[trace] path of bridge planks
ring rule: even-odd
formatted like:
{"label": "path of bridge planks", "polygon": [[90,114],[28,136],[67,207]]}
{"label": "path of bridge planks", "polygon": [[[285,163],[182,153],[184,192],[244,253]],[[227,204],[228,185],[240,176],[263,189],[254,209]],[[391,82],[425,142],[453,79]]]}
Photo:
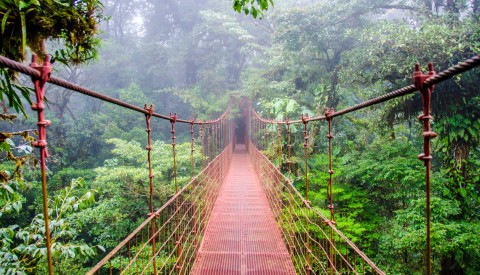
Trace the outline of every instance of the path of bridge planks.
{"label": "path of bridge planks", "polygon": [[264,275],[271,274],[296,274],[289,254],[281,236],[281,232],[277,225],[263,189],[244,145],[237,145],[232,157],[231,166],[217,198],[202,242],[194,265],[192,274],[260,274]]}

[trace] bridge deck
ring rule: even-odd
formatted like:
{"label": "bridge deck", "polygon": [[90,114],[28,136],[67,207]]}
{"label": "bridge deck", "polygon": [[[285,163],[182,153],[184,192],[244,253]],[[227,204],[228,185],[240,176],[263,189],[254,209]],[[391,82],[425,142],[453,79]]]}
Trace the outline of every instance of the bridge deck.
{"label": "bridge deck", "polygon": [[282,239],[280,229],[278,228],[264,192],[249,156],[245,150],[244,146],[237,145],[236,151],[233,153],[231,165],[225,181],[222,186],[214,206],[206,232],[194,265],[192,274],[296,274],[295,273],[290,256]]}

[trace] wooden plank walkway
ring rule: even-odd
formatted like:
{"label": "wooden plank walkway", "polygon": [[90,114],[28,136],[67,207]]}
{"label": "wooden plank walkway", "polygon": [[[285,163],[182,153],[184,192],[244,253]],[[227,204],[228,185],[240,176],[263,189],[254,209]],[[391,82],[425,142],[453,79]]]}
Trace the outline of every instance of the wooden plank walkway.
{"label": "wooden plank walkway", "polygon": [[231,164],[226,179],[221,188],[216,202],[194,265],[192,274],[295,274],[294,268],[280,231],[276,223],[265,194],[249,156],[245,150],[245,146],[237,145],[232,157]]}

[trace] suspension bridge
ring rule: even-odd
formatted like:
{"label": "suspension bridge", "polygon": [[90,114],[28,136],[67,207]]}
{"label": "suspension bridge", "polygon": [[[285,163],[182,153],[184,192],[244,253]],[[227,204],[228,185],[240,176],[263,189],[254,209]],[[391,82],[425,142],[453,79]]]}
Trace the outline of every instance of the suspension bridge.
{"label": "suspension bridge", "polygon": [[[421,73],[419,64],[415,65],[412,85],[397,90],[339,111],[327,108],[323,114],[312,117],[304,115],[298,120],[275,121],[263,118],[254,110],[249,98],[232,98],[224,113],[217,120],[199,121],[178,118],[176,114],[164,115],[154,112],[153,106],[136,106],[51,76],[51,64],[47,58],[40,66],[34,56],[30,67],[0,56],[0,66],[31,76],[36,94],[36,103],[31,106],[38,114],[39,137],[32,145],[39,148],[42,174],[43,205],[45,218],[45,232],[49,273],[53,274],[53,265],[48,214],[48,200],[46,171],[47,145],[47,128],[51,122],[45,119],[45,86],[47,82],[135,111],[145,116],[147,137],[146,156],[148,160],[150,193],[148,218],[92,268],[87,274],[385,274],[367,256],[336,227],[333,191],[332,140],[334,136],[332,131],[334,118],[383,102],[419,91],[422,98],[422,114],[418,117],[424,128],[423,136],[424,148],[418,158],[425,163],[426,228],[425,267],[426,274],[431,274],[430,201],[430,141],[437,136],[430,128],[431,95],[435,85],[480,65],[480,56],[476,56],[437,74],[431,63],[426,74]],[[153,208],[153,172],[150,152],[152,148],[150,122],[152,118],[162,119],[170,123],[174,173],[175,192],[163,206],[158,209]],[[325,141],[328,145],[329,163],[327,189],[328,213],[327,217],[311,206],[308,199],[309,187],[308,159],[309,137],[309,122],[325,121],[328,131]],[[191,179],[184,187],[177,184],[176,140],[175,127],[179,123],[190,125],[191,145]],[[294,124],[303,125],[305,193],[301,194],[289,178],[292,163],[291,148],[291,128]],[[201,172],[195,175],[195,164],[193,154],[195,150],[201,150]],[[234,119],[233,108],[237,104],[242,119]],[[275,152],[273,157],[264,155],[267,150]]]}

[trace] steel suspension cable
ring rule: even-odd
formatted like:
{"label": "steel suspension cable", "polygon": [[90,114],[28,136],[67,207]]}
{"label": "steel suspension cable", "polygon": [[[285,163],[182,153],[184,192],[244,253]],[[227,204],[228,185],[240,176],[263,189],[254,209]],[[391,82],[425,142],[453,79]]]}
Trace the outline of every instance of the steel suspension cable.
{"label": "steel suspension cable", "polygon": [[[430,141],[438,135],[431,130],[430,120],[431,96],[433,91],[434,85],[461,73],[480,65],[480,56],[475,56],[448,69],[436,74],[431,63],[428,65],[429,71],[425,76],[421,71],[419,63],[415,65],[414,84],[397,90],[336,112],[327,109],[324,115],[310,118],[302,116],[301,120],[291,121],[287,120],[283,122],[277,121],[277,124],[282,123],[287,124],[288,134],[290,136],[290,124],[297,123],[304,123],[304,138],[305,140],[304,147],[307,142],[307,131],[306,126],[309,121],[327,120],[329,127],[329,171],[330,177],[327,192],[329,197],[330,205],[329,205],[331,216],[329,223],[335,224],[333,208],[332,175],[333,174],[332,163],[331,125],[333,117],[340,116],[348,113],[384,102],[391,99],[409,94],[419,90],[422,97],[423,114],[419,116],[419,120],[423,123],[424,151],[417,157],[424,162],[426,174],[425,178],[426,188],[426,274],[432,274],[431,265],[431,209],[430,186],[431,168]],[[306,199],[308,202],[308,165],[307,156],[308,152],[305,150],[306,165],[305,174]],[[251,108],[254,115],[257,121],[261,121],[265,125],[273,123],[263,118]],[[307,265],[309,257],[307,252]],[[333,231],[333,226],[331,232],[331,238]],[[330,255],[333,253],[330,248]],[[331,248],[335,246],[331,243]],[[308,244],[307,245],[307,251],[309,251]],[[288,147],[291,144],[289,140]],[[289,170],[291,169],[289,162]],[[330,263],[335,265],[336,263]]]}
{"label": "steel suspension cable", "polygon": [[[458,75],[476,67],[480,66],[480,54],[457,64],[433,76],[431,76],[424,81],[423,85],[427,87],[431,87],[456,75]],[[331,115],[331,117],[335,117],[347,114],[348,113],[378,104],[399,97],[413,93],[420,90],[413,84],[393,91],[378,97],[376,97],[350,107],[338,111]],[[326,118],[323,116],[315,116],[307,119],[307,121],[314,121],[323,120]],[[303,120],[290,120],[289,124],[298,124],[303,123]],[[254,111],[254,115],[264,121],[268,122],[268,120],[260,117],[259,114]],[[278,123],[286,124],[286,121],[282,121]]]}
{"label": "steel suspension cable", "polygon": [[[148,111],[142,108],[128,103],[112,97],[99,93],[95,91],[53,76],[49,76],[46,82],[92,97],[138,112],[147,115]],[[0,66],[5,68],[9,68],[15,71],[17,71],[30,76],[34,78],[41,78],[41,73],[37,70],[32,67],[29,67],[21,63],[0,55]],[[153,113],[151,117],[156,117],[162,119],[171,121],[174,119],[169,116],[157,113]],[[191,122],[190,120],[177,118],[176,122],[188,124]],[[206,123],[212,123],[216,122],[220,120],[220,118]],[[195,121],[194,124],[200,124],[200,121]],[[224,113],[222,116],[226,115]]]}

